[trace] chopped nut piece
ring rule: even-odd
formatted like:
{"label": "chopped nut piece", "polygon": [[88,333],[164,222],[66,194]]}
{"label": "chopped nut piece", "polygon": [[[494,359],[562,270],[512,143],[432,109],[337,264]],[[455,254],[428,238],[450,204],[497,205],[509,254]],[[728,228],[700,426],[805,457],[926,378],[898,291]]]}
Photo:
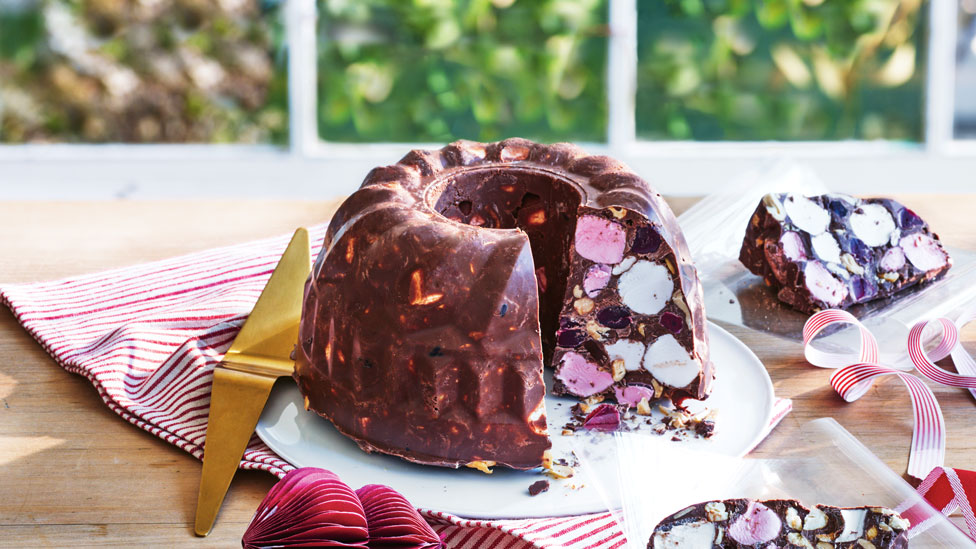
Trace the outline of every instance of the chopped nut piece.
{"label": "chopped nut piece", "polygon": [[575,431],[570,429],[563,429],[561,433],[564,436],[573,436],[575,435]]}
{"label": "chopped nut piece", "polygon": [[868,540],[873,540],[878,534],[878,530],[875,526],[871,526],[867,531],[865,535]]}
{"label": "chopped nut piece", "polygon": [[821,541],[816,544],[816,549],[834,549],[834,545],[828,542]]}
{"label": "chopped nut piece", "polygon": [[642,398],[638,403],[636,408],[637,414],[647,416],[651,415],[651,409],[647,398]]}
{"label": "chopped nut piece", "polygon": [[815,507],[810,512],[805,518],[803,525],[803,530],[816,530],[824,527],[827,523],[827,516],[823,511]]}
{"label": "chopped nut piece", "polygon": [[863,275],[865,271],[863,267],[859,265],[853,256],[849,253],[845,253],[841,255],[841,262],[846,269],[851,273],[857,275]]}
{"label": "chopped nut piece", "polygon": [[592,319],[587,321],[586,328],[587,334],[596,341],[603,341],[609,332],[609,328],[604,327],[594,320]]}
{"label": "chopped nut piece", "polygon": [[482,460],[477,460],[465,464],[467,467],[479,470],[486,474],[492,474],[492,470],[490,468],[496,465],[496,461]]}
{"label": "chopped nut piece", "polygon": [[579,315],[584,315],[592,311],[594,307],[594,303],[592,299],[586,298],[580,298],[575,300],[574,304],[574,308]]}
{"label": "chopped nut piece", "polygon": [[609,209],[613,216],[618,219],[622,219],[626,214],[626,210],[620,207],[611,206],[607,209]]}
{"label": "chopped nut piece", "polygon": [[625,362],[623,359],[617,359],[611,362],[613,379],[616,383],[617,382],[621,381],[624,377],[626,373]]}
{"label": "chopped nut piece", "polygon": [[892,529],[899,530],[907,530],[910,526],[910,522],[906,519],[899,516],[892,516],[889,522]]}
{"label": "chopped nut piece", "polygon": [[594,395],[585,399],[584,403],[587,405],[587,408],[590,408],[599,404],[605,400],[605,397],[602,395]]}
{"label": "chopped nut piece", "polygon": [[639,324],[637,329],[641,336],[645,336],[645,329],[646,325],[642,323],[640,324]]}
{"label": "chopped nut piece", "polygon": [[727,512],[726,507],[723,502],[708,502],[704,508],[707,520],[711,522],[715,522],[727,520],[729,516]]}
{"label": "chopped nut piece", "polygon": [[862,548],[867,549],[877,549],[875,545],[869,541],[864,539],[858,539],[857,542]]}
{"label": "chopped nut piece", "polygon": [[580,298],[583,296],[583,292],[582,288],[578,285],[576,285],[573,290],[573,294],[576,299]]}
{"label": "chopped nut piece", "polygon": [[555,478],[560,479],[565,479],[574,477],[574,472],[573,468],[566,465],[561,465],[553,463],[546,473]]}
{"label": "chopped nut piece", "polygon": [[792,507],[789,507],[786,512],[786,521],[789,527],[795,530],[802,530],[802,521],[796,509]]}
{"label": "chopped nut piece", "polygon": [[310,406],[309,398],[306,395],[304,398],[304,407],[306,411],[308,411]]}
{"label": "chopped nut piece", "polygon": [[892,532],[893,530],[889,525],[883,522],[879,522],[878,527],[883,531],[888,532]]}
{"label": "chopped nut piece", "polygon": [[787,540],[792,546],[801,547],[807,549],[814,549],[813,545],[799,533],[795,532],[792,532],[787,535]]}
{"label": "chopped nut piece", "polygon": [[772,194],[767,194],[762,199],[762,201],[765,205],[767,211],[771,217],[778,221],[783,221],[786,216],[785,209],[780,201]]}
{"label": "chopped nut piece", "polygon": [[651,382],[654,390],[654,398],[656,399],[661,397],[664,389],[662,385],[656,380],[652,378]]}
{"label": "chopped nut piece", "polygon": [[881,278],[887,281],[892,282],[896,282],[899,278],[899,273],[895,272],[888,272],[881,275]]}

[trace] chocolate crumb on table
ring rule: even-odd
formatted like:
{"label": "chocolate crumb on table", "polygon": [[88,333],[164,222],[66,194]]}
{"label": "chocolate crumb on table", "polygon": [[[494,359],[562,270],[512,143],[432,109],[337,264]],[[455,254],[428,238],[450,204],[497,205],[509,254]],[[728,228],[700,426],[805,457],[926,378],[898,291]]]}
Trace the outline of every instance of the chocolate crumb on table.
{"label": "chocolate crumb on table", "polygon": [[547,492],[550,486],[549,481],[545,480],[539,480],[530,485],[528,489],[529,496],[535,496],[543,492]]}

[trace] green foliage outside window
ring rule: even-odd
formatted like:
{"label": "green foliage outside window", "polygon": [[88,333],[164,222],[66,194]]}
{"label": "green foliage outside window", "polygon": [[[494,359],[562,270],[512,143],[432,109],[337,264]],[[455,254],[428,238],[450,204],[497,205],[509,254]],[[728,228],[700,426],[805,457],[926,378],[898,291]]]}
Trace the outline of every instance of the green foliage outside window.
{"label": "green foliage outside window", "polygon": [[185,142],[286,143],[288,129],[284,34],[277,0],[0,0],[0,142]]}
{"label": "green foliage outside window", "polygon": [[321,137],[329,141],[368,142],[444,142],[459,138],[490,140],[520,135],[544,141],[605,141],[606,133],[607,6],[605,0],[319,0],[318,88],[319,92],[318,123]]}
{"label": "green foliage outside window", "polygon": [[639,0],[637,131],[641,138],[656,139],[737,140],[791,140],[886,139],[918,141],[923,137],[924,88],[926,56],[927,3],[919,0]]}

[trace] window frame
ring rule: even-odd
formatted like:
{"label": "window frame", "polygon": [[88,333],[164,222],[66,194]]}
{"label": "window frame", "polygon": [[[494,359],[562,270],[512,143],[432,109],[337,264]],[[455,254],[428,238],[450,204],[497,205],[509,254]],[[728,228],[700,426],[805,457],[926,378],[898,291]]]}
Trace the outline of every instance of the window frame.
{"label": "window frame", "polygon": [[[211,196],[322,198],[352,193],[371,166],[393,162],[412,148],[439,148],[438,143],[342,143],[323,140],[317,133],[317,17],[315,0],[288,0],[283,6],[288,50],[289,110],[289,145],[187,144],[32,144],[0,145],[0,182],[7,197],[58,197],[79,198]],[[652,141],[637,139],[634,113],[637,76],[637,0],[608,0],[609,28],[607,93],[608,121],[607,143],[580,143],[588,151],[620,157],[665,193],[679,195],[704,194],[727,182],[731,177],[777,161],[797,161],[812,168],[833,188],[848,192],[962,192],[976,190],[976,185],[965,180],[967,175],[976,173],[976,140],[957,140],[953,136],[955,59],[958,4],[949,0],[929,0],[928,64],[926,77],[924,141],[916,144],[888,141]]]}

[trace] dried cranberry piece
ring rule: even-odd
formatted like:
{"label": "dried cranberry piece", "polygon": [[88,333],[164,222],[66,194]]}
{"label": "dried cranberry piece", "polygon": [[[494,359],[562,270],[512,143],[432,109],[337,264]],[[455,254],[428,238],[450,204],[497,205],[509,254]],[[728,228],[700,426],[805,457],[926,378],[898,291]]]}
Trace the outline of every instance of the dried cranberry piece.
{"label": "dried cranberry piece", "polygon": [[911,210],[907,208],[903,208],[899,214],[899,224],[903,230],[909,230],[921,227],[925,224],[920,217]]}
{"label": "dried cranberry piece", "polygon": [[838,218],[843,219],[847,216],[849,212],[848,209],[842,201],[838,200],[833,200],[829,202],[828,207],[833,214]]}
{"label": "dried cranberry piece", "polygon": [[609,404],[600,404],[587,415],[582,424],[583,428],[591,430],[606,431],[616,431],[620,424],[620,413],[616,406]]}
{"label": "dried cranberry piece", "polygon": [[610,306],[603,309],[597,313],[597,321],[604,326],[611,328],[618,329],[624,328],[630,325],[631,321],[630,312],[628,308],[619,306]]}
{"label": "dried cranberry piece", "polygon": [[850,242],[850,250],[853,256],[857,259],[859,264],[864,264],[868,263],[872,260],[873,252],[871,248],[858,238],[852,238]]}
{"label": "dried cranberry piece", "polygon": [[665,312],[660,315],[659,322],[665,329],[674,334],[677,334],[681,332],[684,326],[684,322],[680,316],[671,312]]}
{"label": "dried cranberry piece", "polygon": [[586,334],[582,330],[571,329],[567,330],[560,330],[557,334],[557,345],[561,347],[574,348],[583,343],[586,338]]}
{"label": "dried cranberry piece", "polygon": [[662,240],[659,234],[651,226],[643,226],[636,229],[633,243],[631,249],[633,253],[643,254],[656,252],[660,246]]}

